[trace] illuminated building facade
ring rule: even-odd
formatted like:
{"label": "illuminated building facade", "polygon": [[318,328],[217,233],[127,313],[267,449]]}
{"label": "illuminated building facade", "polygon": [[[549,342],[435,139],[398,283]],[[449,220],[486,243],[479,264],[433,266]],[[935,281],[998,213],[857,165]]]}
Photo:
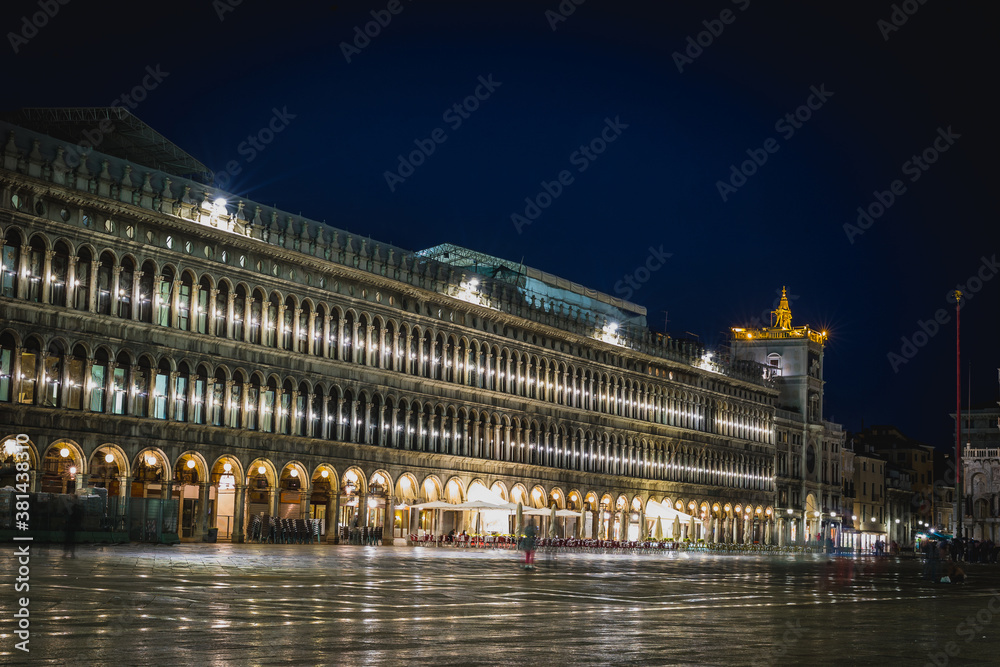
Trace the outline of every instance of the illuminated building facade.
{"label": "illuminated building facade", "polygon": [[823,420],[823,369],[826,332],[813,330],[808,326],[794,327],[786,293],[783,288],[778,308],[772,312],[771,326],[760,328],[734,328],[732,332],[733,358],[738,361],[749,361],[763,365],[779,390],[775,411],[775,458],[776,512],[779,534],[784,541],[798,542],[804,538],[812,542],[830,540],[838,544],[845,508],[841,508],[841,449],[844,443],[844,433],[841,425]]}
{"label": "illuminated building facade", "polygon": [[[0,291],[0,431],[29,435],[33,489],[54,492],[102,486],[114,497],[176,498],[183,504],[181,538],[196,540],[215,527],[220,539],[243,540],[250,515],[321,518],[330,540],[347,524],[383,525],[386,540],[428,530],[471,529],[461,513],[410,511],[420,501],[459,502],[484,492],[526,505],[590,511],[560,527],[567,532],[625,538],[638,534],[637,515],[652,499],[713,520],[711,533],[690,536],[719,541],[767,541],[772,526],[776,424],[800,424],[774,405],[783,391],[753,362],[723,363],[695,345],[654,334],[645,327],[644,309],[536,270],[488,258],[469,269],[470,251],[452,246],[415,253],[220,192],[197,161],[121,110],[34,110],[0,126],[4,140],[0,168],[0,229],[3,269]],[[820,508],[826,485],[812,462],[799,488],[782,481],[785,493],[809,491]],[[83,154],[72,142],[100,120],[113,127],[99,147]],[[813,441],[827,426],[803,415],[799,433]]]}

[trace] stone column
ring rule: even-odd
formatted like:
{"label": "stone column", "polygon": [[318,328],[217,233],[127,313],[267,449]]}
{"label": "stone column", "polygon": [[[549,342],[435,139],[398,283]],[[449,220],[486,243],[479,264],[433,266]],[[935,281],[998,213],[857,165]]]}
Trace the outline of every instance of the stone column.
{"label": "stone column", "polygon": [[244,297],[243,332],[243,342],[250,343],[251,341],[251,331],[253,324],[253,319],[252,304],[254,301],[254,297],[250,296]]}
{"label": "stone column", "polygon": [[208,511],[210,491],[209,492],[210,484],[204,481],[199,483],[199,501],[193,534],[193,538],[197,541],[202,541],[208,529]]}
{"label": "stone column", "polygon": [[117,317],[119,313],[120,292],[121,288],[120,283],[121,276],[120,275],[123,268],[120,264],[112,267],[111,277],[112,279],[110,290],[110,314]]}
{"label": "stone column", "polygon": [[392,546],[394,542],[394,497],[390,494],[385,497],[385,503],[382,523],[382,546]]}
{"label": "stone column", "polygon": [[55,252],[51,250],[46,250],[44,255],[42,275],[39,279],[42,281],[41,302],[46,304],[50,303],[51,289],[51,268],[52,262]]}
{"label": "stone column", "polygon": [[340,498],[339,487],[330,491],[333,495],[332,502],[334,508],[333,513],[328,524],[329,528],[328,541],[332,541],[335,545],[340,543],[340,524],[339,520]]}
{"label": "stone column", "polygon": [[[131,292],[131,302],[132,306],[131,313],[131,319],[134,321],[140,321],[140,312],[142,307],[141,284],[141,278],[145,272],[137,270],[133,274],[132,286],[130,286]],[[153,295],[150,295],[151,305],[152,306]]]}
{"label": "stone column", "polygon": [[223,401],[222,410],[222,425],[228,427],[231,423],[232,411],[234,407],[232,404],[232,390],[235,383],[231,380],[225,381],[222,400]]}
{"label": "stone column", "polygon": [[65,303],[66,307],[71,309],[75,308],[76,268],[79,257],[71,254],[68,258],[68,263],[65,287],[66,302]]}
{"label": "stone column", "polygon": [[305,519],[309,519],[309,509],[311,497],[311,485],[304,483],[300,489],[300,518]]}
{"label": "stone column", "polygon": [[169,326],[173,329],[177,329],[179,325],[179,301],[181,282],[178,278],[175,277],[171,284],[170,297],[170,307]]}
{"label": "stone column", "polygon": [[246,486],[237,483],[235,490],[234,523],[231,538],[232,543],[242,543],[245,541],[244,534],[244,518],[246,499]]}
{"label": "stone column", "polygon": [[306,334],[306,348],[305,353],[311,356],[315,356],[316,349],[315,330],[315,321],[318,313],[312,309],[309,314],[307,325],[308,331]]}
{"label": "stone column", "polygon": [[[219,294],[219,290],[213,287],[209,292],[209,296],[206,316],[207,322],[206,331],[209,335],[218,336],[218,319],[216,315],[217,305],[217,298]],[[223,322],[223,329],[225,326],[225,322]]]}
{"label": "stone column", "polygon": [[332,315],[324,315],[323,320],[322,347],[322,356],[325,358],[331,358],[331,326]]}
{"label": "stone column", "polygon": [[96,313],[98,300],[98,279],[99,269],[102,264],[101,262],[96,260],[91,263],[91,273],[89,277],[90,283],[88,290],[88,311],[92,313]]}

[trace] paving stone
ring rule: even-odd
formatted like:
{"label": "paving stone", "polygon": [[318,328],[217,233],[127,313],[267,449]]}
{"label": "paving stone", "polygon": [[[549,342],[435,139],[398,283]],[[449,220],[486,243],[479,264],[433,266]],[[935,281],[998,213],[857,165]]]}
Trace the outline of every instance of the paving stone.
{"label": "paving stone", "polygon": [[[1000,565],[969,565],[969,583],[949,586],[922,581],[919,561],[894,558],[834,561],[822,556],[778,557],[675,553],[658,555],[540,554],[536,571],[521,570],[517,552],[455,549],[280,545],[184,545],[158,547],[122,546],[79,547],[77,559],[63,559],[57,549],[34,554],[31,563],[31,653],[16,652],[9,615],[2,627],[0,662],[15,664],[117,665],[288,664],[578,665],[927,664],[995,664],[1000,647]],[[15,568],[11,547],[0,554],[5,573]],[[3,604],[15,597],[10,577]]]}

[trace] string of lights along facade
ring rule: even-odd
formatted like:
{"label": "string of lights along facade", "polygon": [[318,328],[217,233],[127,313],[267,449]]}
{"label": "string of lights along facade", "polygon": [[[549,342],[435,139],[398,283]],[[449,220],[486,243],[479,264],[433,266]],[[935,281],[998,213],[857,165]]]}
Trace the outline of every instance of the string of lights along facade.
{"label": "string of lights along facade", "polygon": [[[757,362],[718,360],[695,344],[655,334],[645,327],[645,309],[539,271],[450,245],[415,253],[229,195],[206,185],[208,169],[122,110],[29,110],[1,124],[0,219],[3,257],[0,333],[0,431],[28,434],[33,490],[57,493],[104,486],[112,496],[177,498],[183,505],[182,538],[198,540],[212,527],[222,539],[243,540],[250,515],[321,518],[330,541],[353,521],[383,526],[385,540],[429,530],[472,529],[461,512],[423,513],[409,507],[423,501],[461,502],[481,491],[530,507],[585,510],[560,529],[624,540],[638,532],[637,515],[653,499],[707,519],[690,538],[732,542],[774,540],[776,383]],[[82,154],[76,143],[99,117],[114,126],[97,149]]]}

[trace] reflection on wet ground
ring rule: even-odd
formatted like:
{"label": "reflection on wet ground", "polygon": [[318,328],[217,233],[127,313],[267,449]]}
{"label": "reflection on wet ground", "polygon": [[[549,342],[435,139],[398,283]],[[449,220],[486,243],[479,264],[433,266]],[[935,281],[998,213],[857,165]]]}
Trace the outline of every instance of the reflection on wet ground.
{"label": "reflection on wet ground", "polygon": [[[77,559],[62,559],[60,548],[34,549],[30,574],[31,654],[15,651],[9,612],[0,628],[0,657],[4,663],[85,665],[351,664],[644,664],[995,664],[1000,647],[1000,565],[969,565],[966,585],[931,584],[920,579],[921,563],[912,559],[831,560],[822,556],[722,556],[705,554],[615,555],[579,554],[541,555],[536,571],[521,570],[516,552],[426,548],[224,544],[210,545],[80,547]],[[4,610],[13,609],[15,560],[13,545],[2,546],[0,558],[5,575]]]}

